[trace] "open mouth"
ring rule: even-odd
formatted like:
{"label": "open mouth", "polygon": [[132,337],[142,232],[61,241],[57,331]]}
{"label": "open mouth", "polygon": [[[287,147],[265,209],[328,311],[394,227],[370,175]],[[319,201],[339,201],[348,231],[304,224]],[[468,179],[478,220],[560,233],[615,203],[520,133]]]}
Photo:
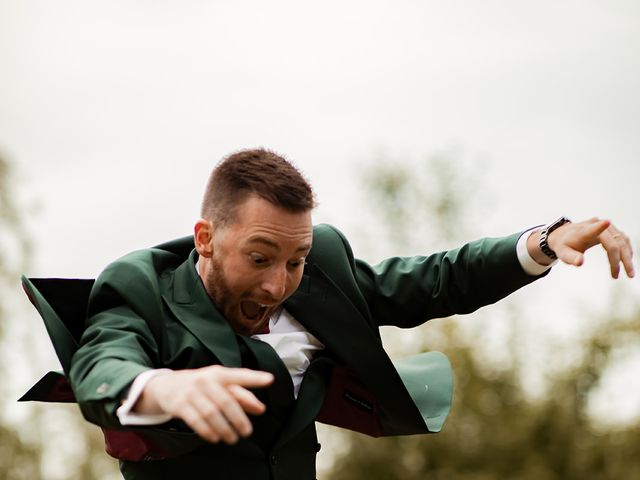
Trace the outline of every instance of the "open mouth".
{"label": "open mouth", "polygon": [[252,321],[259,321],[263,319],[269,307],[265,305],[255,302],[246,300],[240,303],[240,307],[243,314],[246,318]]}

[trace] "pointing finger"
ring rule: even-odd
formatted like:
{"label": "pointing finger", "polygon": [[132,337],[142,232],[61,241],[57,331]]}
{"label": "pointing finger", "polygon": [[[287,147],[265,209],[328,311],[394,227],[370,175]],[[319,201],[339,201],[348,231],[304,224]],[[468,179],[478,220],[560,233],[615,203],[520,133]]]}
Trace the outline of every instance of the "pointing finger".
{"label": "pointing finger", "polygon": [[591,238],[596,238],[600,235],[607,230],[607,229],[612,223],[608,220],[599,220],[590,224],[585,227],[585,235]]}
{"label": "pointing finger", "polygon": [[274,378],[271,373],[243,368],[228,368],[213,366],[212,369],[215,369],[219,380],[223,384],[228,385],[235,384],[247,387],[265,387],[272,383]]}

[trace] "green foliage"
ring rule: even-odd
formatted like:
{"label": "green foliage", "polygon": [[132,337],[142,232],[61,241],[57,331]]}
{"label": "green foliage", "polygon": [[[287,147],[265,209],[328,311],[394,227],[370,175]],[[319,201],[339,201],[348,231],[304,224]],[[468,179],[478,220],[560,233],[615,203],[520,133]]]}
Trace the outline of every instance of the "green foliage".
{"label": "green foliage", "polygon": [[[12,292],[11,284],[18,279],[18,271],[26,265],[28,246],[13,197],[11,185],[11,170],[8,162],[0,155],[0,290],[3,294],[0,298],[0,353],[1,351],[4,331],[5,303],[7,292]],[[0,425],[0,479],[30,480],[40,478],[39,466],[40,460],[40,453],[37,447],[25,443],[15,429],[8,425]],[[7,395],[6,383],[2,382],[0,386],[0,408],[3,404],[1,399],[5,399]],[[9,378],[4,362],[0,362],[0,374],[4,378]]]}
{"label": "green foliage", "polygon": [[[26,235],[20,215],[14,199],[11,181],[12,173],[10,164],[0,154],[0,295],[5,295],[11,290],[11,286],[21,271],[27,268],[30,249],[30,244]],[[5,305],[0,296],[0,319],[3,313]],[[5,324],[0,321],[0,339]]]}
{"label": "green foliage", "polygon": [[[331,480],[402,480],[423,478],[436,479],[486,480],[500,478],[514,478],[527,480],[618,479],[640,478],[640,423],[615,427],[596,424],[589,413],[589,401],[601,386],[608,369],[620,351],[636,351],[640,345],[640,307],[634,313],[624,316],[612,315],[601,320],[597,327],[582,340],[576,360],[569,366],[551,368],[553,356],[546,365],[538,365],[548,374],[544,394],[532,395],[522,381],[523,350],[516,347],[529,339],[520,337],[516,328],[504,349],[509,352],[507,360],[489,358],[475,337],[466,334],[455,319],[438,320],[413,331],[421,337],[420,350],[440,349],[448,355],[454,367],[454,401],[450,416],[442,432],[436,435],[375,439],[352,433],[344,434],[349,447],[336,462],[330,476]],[[423,168],[434,178],[451,183],[440,187],[452,197],[440,204],[425,203],[419,187],[421,179],[410,173],[416,169],[401,165],[383,166],[371,173],[366,185],[389,228],[406,232],[409,224],[394,212],[411,204],[414,216],[435,218],[436,223],[452,226],[464,209],[466,199],[464,193],[453,188],[452,165],[455,159],[446,162],[429,160]],[[448,238],[455,231],[452,227],[441,230]],[[509,320],[516,324],[515,311]],[[406,237],[396,236],[396,240],[407,241]]]}
{"label": "green foliage", "polygon": [[611,319],[594,332],[583,346],[583,352],[575,367],[555,373],[550,379],[547,394],[533,399],[520,384],[518,367],[510,363],[501,369],[488,367],[478,356],[476,346],[461,336],[455,323],[448,323],[445,329],[449,347],[445,350],[453,363],[455,374],[455,391],[452,412],[443,431],[437,435],[373,439],[350,433],[350,449],[336,464],[331,478],[339,480],[351,479],[386,480],[421,478],[474,480],[479,479],[512,478],[537,480],[584,479],[620,479],[637,478],[640,473],[640,426],[636,424],[605,430],[595,425],[588,414],[588,398],[599,386],[608,366],[610,354],[622,340],[640,347],[640,313],[633,317]]}
{"label": "green foliage", "polygon": [[[55,471],[66,472],[66,477],[61,477],[62,473],[55,475],[56,479],[73,479],[92,480],[118,478],[117,462],[105,454],[102,437],[99,428],[85,423],[76,405],[31,405],[29,419],[18,428],[9,422],[3,421],[2,412],[6,404],[17,400],[8,394],[7,382],[0,382],[0,480],[35,480],[53,478],[44,466],[49,458],[53,458],[58,466]],[[14,184],[15,179],[8,161],[0,157],[0,359],[6,357],[6,345],[19,339],[10,338],[10,329],[4,328],[8,318],[15,319],[17,314],[12,310],[12,315],[8,315],[9,295],[14,296],[22,295],[19,279],[20,274],[28,269],[31,248],[21,215],[22,209],[15,197]],[[56,431],[50,420],[52,412],[58,419],[64,418],[62,431]],[[74,443],[81,447],[81,455],[72,456],[64,446]],[[0,365],[0,373],[4,379],[12,377],[6,362],[2,361]],[[32,360],[27,352],[24,357],[15,360],[28,363]],[[36,349],[35,344],[27,343],[27,349]],[[30,310],[29,315],[37,316],[36,310]]]}
{"label": "green foliage", "polygon": [[[396,160],[379,154],[374,168],[363,169],[362,182],[366,197],[366,204],[370,206],[376,222],[388,237],[388,243],[396,249],[410,248],[415,246],[425,248],[425,241],[437,242],[442,241],[448,242],[465,240],[466,228],[470,220],[467,215],[473,206],[480,204],[480,197],[487,195],[479,187],[482,183],[484,162],[476,162],[468,165],[462,173],[456,160],[460,157],[459,149],[452,148],[429,156],[423,161],[413,162]],[[420,239],[420,245],[411,244],[414,239]]]}

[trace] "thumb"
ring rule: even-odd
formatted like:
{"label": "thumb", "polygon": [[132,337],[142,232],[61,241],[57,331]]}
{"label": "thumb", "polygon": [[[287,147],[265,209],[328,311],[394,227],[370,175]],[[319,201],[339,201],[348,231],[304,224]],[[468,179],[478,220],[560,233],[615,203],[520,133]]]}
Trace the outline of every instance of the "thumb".
{"label": "thumb", "polygon": [[564,263],[578,267],[584,263],[584,255],[583,253],[572,248],[567,246],[564,246],[558,251],[556,253],[559,259]]}

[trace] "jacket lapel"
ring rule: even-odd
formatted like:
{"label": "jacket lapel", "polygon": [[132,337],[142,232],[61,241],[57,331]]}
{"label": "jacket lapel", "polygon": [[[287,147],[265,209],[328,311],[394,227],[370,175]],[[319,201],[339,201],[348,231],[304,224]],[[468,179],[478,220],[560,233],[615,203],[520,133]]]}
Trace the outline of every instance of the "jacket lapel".
{"label": "jacket lapel", "polygon": [[285,303],[285,308],[308,330],[327,346],[327,352],[340,362],[369,377],[377,377],[375,369],[386,357],[382,349],[382,344],[376,329],[372,328],[362,314],[345,295],[317,265],[310,265],[299,289]]}
{"label": "jacket lapel", "polygon": [[275,378],[274,383],[265,389],[269,398],[270,406],[278,419],[284,419],[291,406],[294,402],[293,389],[293,383],[287,368],[274,349],[267,343],[259,340],[244,336],[239,337],[254,355],[258,363],[258,367],[265,371],[271,372]]}
{"label": "jacket lapel", "polygon": [[227,321],[218,311],[208,295],[195,268],[197,253],[193,250],[188,259],[177,268],[170,277],[165,291],[162,295],[163,301],[181,323],[218,358],[222,365],[229,367],[241,367],[241,358],[234,332]]}
{"label": "jacket lapel", "polygon": [[[384,350],[377,330],[354,305],[347,295],[326,275],[318,265],[312,264],[307,269],[303,284],[285,304],[285,308],[306,328],[327,346],[325,354],[336,360],[337,364],[345,366],[369,392],[375,392],[374,405],[374,412],[381,424],[385,434],[392,434],[394,430],[422,424],[422,418],[418,409],[412,401],[396,369]],[[301,397],[296,408],[305,408]],[[302,420],[304,416],[295,414],[292,420],[297,419]],[[392,412],[403,412],[401,420]],[[336,423],[340,426],[339,411]]]}
{"label": "jacket lapel", "polygon": [[311,264],[306,270],[299,288],[284,304],[285,308],[311,333],[326,345],[326,350],[313,360],[304,377],[296,403],[290,419],[277,441],[277,445],[284,444],[315,419],[323,404],[332,370],[337,363],[347,365],[364,381],[379,374],[384,368],[379,352],[381,348],[374,347],[381,344],[380,339],[368,325],[366,320],[341,291],[316,264]]}

